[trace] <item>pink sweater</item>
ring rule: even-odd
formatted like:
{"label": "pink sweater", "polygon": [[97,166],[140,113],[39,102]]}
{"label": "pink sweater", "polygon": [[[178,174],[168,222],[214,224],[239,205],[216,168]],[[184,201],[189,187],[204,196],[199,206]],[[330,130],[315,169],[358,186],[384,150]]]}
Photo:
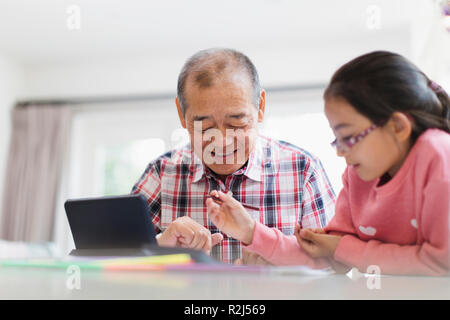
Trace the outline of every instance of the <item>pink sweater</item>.
{"label": "pink sweater", "polygon": [[315,268],[324,268],[336,261],[349,267],[356,267],[364,273],[369,265],[377,265],[384,274],[446,275],[450,267],[449,257],[450,173],[450,135],[437,129],[429,129],[417,140],[399,171],[390,181],[381,186],[377,186],[379,179],[368,182],[362,181],[353,169],[347,168],[343,175],[343,186],[336,203],[335,215],[325,229],[326,233],[343,235],[334,255],[334,259],[313,259],[299,246],[294,236],[286,236],[276,229],[269,228],[257,222],[252,243],[244,248],[257,253],[272,263],[287,265],[305,265]]}

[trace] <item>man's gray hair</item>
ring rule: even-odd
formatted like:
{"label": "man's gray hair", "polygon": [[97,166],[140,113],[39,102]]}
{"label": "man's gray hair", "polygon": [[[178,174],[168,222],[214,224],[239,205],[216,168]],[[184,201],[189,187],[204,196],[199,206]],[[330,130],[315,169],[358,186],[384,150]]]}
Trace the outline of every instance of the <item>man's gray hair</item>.
{"label": "man's gray hair", "polygon": [[252,98],[255,108],[258,109],[260,100],[261,88],[258,74],[254,65],[248,57],[242,53],[233,49],[223,48],[213,48],[204,50],[198,52],[189,58],[184,65],[178,77],[177,94],[183,116],[188,106],[185,95],[186,81],[189,75],[195,73],[194,82],[201,88],[207,88],[212,86],[215,79],[226,71],[243,71],[248,74],[253,89]]}

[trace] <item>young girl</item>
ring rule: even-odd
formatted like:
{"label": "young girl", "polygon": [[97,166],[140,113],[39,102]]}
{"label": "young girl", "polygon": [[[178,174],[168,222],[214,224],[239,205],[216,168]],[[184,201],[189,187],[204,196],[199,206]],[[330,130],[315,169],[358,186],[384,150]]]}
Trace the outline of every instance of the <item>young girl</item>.
{"label": "young girl", "polygon": [[334,74],[324,95],[326,116],[336,137],[332,144],[337,150],[337,155],[345,157],[347,167],[343,175],[343,186],[336,203],[335,215],[325,229],[308,230],[297,227],[293,236],[287,236],[275,229],[271,229],[251,219],[242,206],[231,197],[220,192],[213,191],[212,195],[219,198],[221,202],[208,199],[207,204],[211,221],[225,233],[243,242],[245,248],[273,264],[303,264],[317,269],[332,265],[337,271],[346,271],[354,266],[364,273],[370,265],[377,265],[383,274],[445,275],[449,270],[450,162],[450,105],[449,98],[445,91],[405,58],[397,54],[378,51],[361,56],[345,64]]}

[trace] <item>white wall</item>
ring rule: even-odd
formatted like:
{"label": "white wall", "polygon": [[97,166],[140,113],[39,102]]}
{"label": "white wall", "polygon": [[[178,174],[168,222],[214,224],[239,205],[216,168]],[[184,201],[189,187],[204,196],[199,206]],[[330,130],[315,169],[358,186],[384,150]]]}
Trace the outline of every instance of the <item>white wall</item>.
{"label": "white wall", "polygon": [[[143,53],[139,56],[130,56],[120,59],[114,59],[90,60],[57,62],[50,64],[28,65],[26,69],[23,99],[40,98],[65,98],[69,97],[160,93],[175,92],[178,74],[185,60],[196,51],[179,48],[179,50],[168,52],[156,49],[152,52]],[[395,30],[381,31],[371,36],[359,39],[354,37],[350,40],[335,39],[324,42],[319,39],[310,43],[288,42],[281,46],[269,46],[271,39],[267,38],[267,45],[263,48],[257,47],[251,42],[244,46],[235,48],[248,55],[257,67],[263,86],[272,86],[317,83],[326,83],[330,78],[332,74],[339,66],[358,55],[374,50],[392,50],[410,57],[410,31],[409,26]],[[200,46],[198,50],[206,48]]]}
{"label": "white wall", "polygon": [[5,57],[0,54],[0,216],[1,212],[4,186],[3,180],[4,181],[9,145],[9,141],[11,128],[10,113],[11,110],[14,105],[16,98],[20,95],[22,79],[22,70],[20,66],[12,60]]}

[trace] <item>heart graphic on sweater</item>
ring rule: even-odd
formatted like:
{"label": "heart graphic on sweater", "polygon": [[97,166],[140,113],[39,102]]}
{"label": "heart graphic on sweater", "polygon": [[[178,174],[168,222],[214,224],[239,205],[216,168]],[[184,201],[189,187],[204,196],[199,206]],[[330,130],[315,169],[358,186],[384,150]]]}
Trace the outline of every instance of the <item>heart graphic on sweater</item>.
{"label": "heart graphic on sweater", "polygon": [[416,219],[413,219],[410,221],[412,226],[417,229],[418,228],[417,221]]}
{"label": "heart graphic on sweater", "polygon": [[370,236],[371,236],[375,235],[376,231],[376,229],[372,227],[367,227],[359,226],[359,230],[364,234]]}

